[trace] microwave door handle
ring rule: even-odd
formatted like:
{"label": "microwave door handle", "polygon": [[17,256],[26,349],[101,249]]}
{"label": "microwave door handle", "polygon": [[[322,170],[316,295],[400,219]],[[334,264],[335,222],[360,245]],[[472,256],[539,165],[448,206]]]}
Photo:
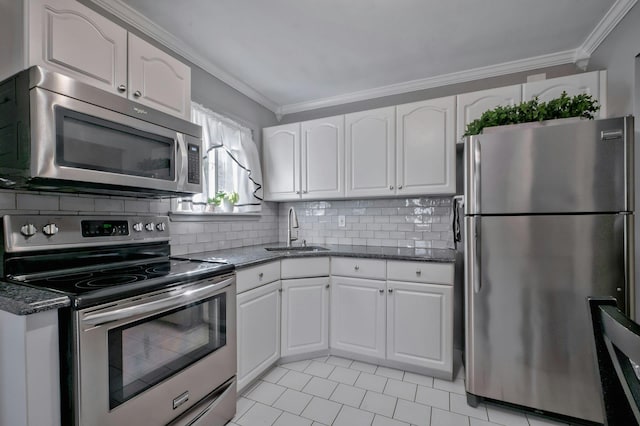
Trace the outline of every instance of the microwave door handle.
{"label": "microwave door handle", "polygon": [[82,320],[83,324],[97,327],[109,323],[144,314],[149,314],[186,305],[191,303],[211,296],[216,293],[221,289],[233,284],[233,278],[229,278],[220,282],[211,284],[202,288],[194,290],[190,289],[183,289],[177,294],[171,294],[162,299],[133,306],[87,315]]}
{"label": "microwave door handle", "polygon": [[183,188],[185,184],[186,176],[187,178],[188,158],[188,154],[184,135],[181,133],[176,133],[176,167],[175,171],[177,179],[178,188]]}

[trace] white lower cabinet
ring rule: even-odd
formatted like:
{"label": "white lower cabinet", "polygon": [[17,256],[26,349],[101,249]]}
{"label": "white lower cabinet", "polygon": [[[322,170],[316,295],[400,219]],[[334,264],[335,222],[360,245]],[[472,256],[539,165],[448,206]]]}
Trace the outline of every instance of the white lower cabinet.
{"label": "white lower cabinet", "polygon": [[237,295],[238,365],[237,379],[239,391],[258,377],[268,368],[280,358],[281,302],[280,292],[282,283],[278,280],[274,282]]}
{"label": "white lower cabinet", "polygon": [[387,281],[387,359],[446,372],[452,372],[453,346],[453,286],[395,281]]}
{"label": "white lower cabinet", "polygon": [[385,324],[386,320],[385,291],[385,282],[381,280],[366,279],[336,276],[331,277],[331,325],[330,344],[331,348],[350,352],[356,354],[384,359],[385,355]]}
{"label": "white lower cabinet", "polygon": [[329,303],[329,295],[330,291],[329,276],[312,278],[290,279],[282,281],[282,312],[281,353],[282,357],[314,352],[328,349]]}

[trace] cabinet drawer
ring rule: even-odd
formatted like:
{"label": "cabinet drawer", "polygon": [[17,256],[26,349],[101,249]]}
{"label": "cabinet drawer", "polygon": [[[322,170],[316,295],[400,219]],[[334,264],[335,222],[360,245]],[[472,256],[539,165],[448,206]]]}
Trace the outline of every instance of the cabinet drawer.
{"label": "cabinet drawer", "polygon": [[387,261],[387,279],[390,280],[431,283],[453,285],[454,275],[454,264],[445,263],[412,262],[410,261]]}
{"label": "cabinet drawer", "polygon": [[238,270],[237,273],[237,293],[241,293],[246,291],[280,279],[280,262],[276,261],[256,266]]}
{"label": "cabinet drawer", "polygon": [[342,276],[364,278],[368,278],[384,280],[386,276],[386,261],[382,260],[355,258],[347,258],[333,257],[331,263],[331,274]]}
{"label": "cabinet drawer", "polygon": [[322,276],[328,276],[330,271],[329,262],[329,257],[316,257],[312,258],[284,259],[281,262],[281,275],[282,279]]}

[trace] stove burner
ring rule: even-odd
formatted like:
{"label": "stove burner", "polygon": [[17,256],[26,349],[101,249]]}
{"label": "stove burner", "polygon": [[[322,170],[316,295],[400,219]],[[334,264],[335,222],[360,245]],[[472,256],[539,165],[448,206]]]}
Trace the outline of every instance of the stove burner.
{"label": "stove burner", "polygon": [[82,273],[65,275],[61,275],[53,277],[47,278],[46,281],[53,282],[57,282],[78,281],[85,280],[93,276],[93,274],[89,272],[87,273]]}
{"label": "stove burner", "polygon": [[151,267],[146,269],[145,272],[149,274],[158,274],[163,275],[169,273],[169,272],[171,268],[171,264],[169,263],[164,263],[164,264],[157,266]]}
{"label": "stove burner", "polygon": [[131,274],[129,275],[118,275],[104,276],[81,281],[75,284],[75,287],[79,289],[94,289],[114,286],[128,284],[139,281],[145,280],[147,277],[143,275],[135,274]]}

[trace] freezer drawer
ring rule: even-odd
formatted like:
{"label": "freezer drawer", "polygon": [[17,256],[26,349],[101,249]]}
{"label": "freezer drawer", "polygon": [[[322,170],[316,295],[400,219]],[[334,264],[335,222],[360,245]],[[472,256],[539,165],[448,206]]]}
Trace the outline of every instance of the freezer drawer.
{"label": "freezer drawer", "polygon": [[582,120],[565,124],[507,130],[475,136],[465,140],[464,154],[465,174],[465,214],[510,214],[616,212],[633,210],[633,117],[623,117],[603,120]]}
{"label": "freezer drawer", "polygon": [[596,368],[592,351],[592,334],[586,301],[587,296],[616,296],[623,311],[626,304],[628,276],[632,267],[625,262],[627,230],[631,229],[632,215],[603,214],[597,215],[477,216],[465,217],[466,308],[466,384],[468,392],[480,396],[602,423],[602,416]]}

